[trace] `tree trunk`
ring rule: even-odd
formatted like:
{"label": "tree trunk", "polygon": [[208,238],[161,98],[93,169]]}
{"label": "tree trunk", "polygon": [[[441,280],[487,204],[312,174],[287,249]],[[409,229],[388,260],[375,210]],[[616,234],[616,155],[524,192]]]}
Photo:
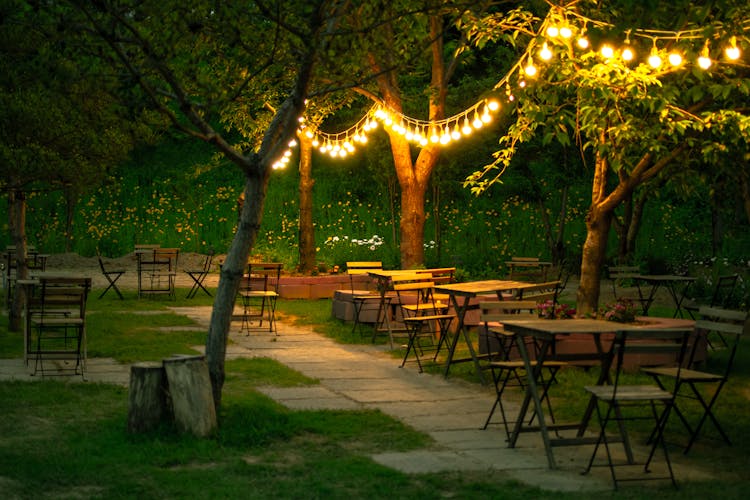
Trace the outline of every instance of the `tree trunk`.
{"label": "tree trunk", "polygon": [[313,221],[313,192],[314,180],[312,176],[312,140],[302,133],[298,135],[299,149],[299,171],[300,175],[299,188],[299,271],[308,273],[316,269],[316,254],[315,237]]}
{"label": "tree trunk", "polygon": [[167,421],[169,413],[167,379],[162,362],[140,362],[132,365],[130,370],[128,423],[127,428],[130,433],[148,432],[155,429],[163,422]]}
{"label": "tree trunk", "polygon": [[189,432],[199,437],[205,437],[214,433],[217,427],[216,409],[212,395],[211,382],[207,366],[203,356],[177,356],[177,357],[165,359],[163,363],[166,374],[174,418],[178,429],[185,432]]}
{"label": "tree trunk", "polygon": [[[9,212],[9,223],[12,243],[15,247],[15,255],[16,279],[24,279],[28,277],[27,264],[26,211],[26,197],[24,192],[20,190],[10,190],[8,196]],[[22,327],[22,321],[23,305],[26,301],[26,287],[15,286],[12,300],[10,307],[8,329],[13,332],[21,331]]]}
{"label": "tree trunk", "polygon": [[591,314],[597,312],[600,289],[601,270],[605,260],[608,238],[613,214],[610,210],[602,211],[595,205],[591,205],[586,219],[587,235],[583,246],[580,282],[576,297],[577,301],[577,313],[582,314]]}
{"label": "tree trunk", "polygon": [[225,361],[227,341],[235,299],[243,273],[245,269],[250,251],[254,244],[261,224],[268,180],[268,173],[261,175],[247,175],[244,193],[245,199],[240,217],[240,222],[220,272],[220,278],[213,306],[206,346],[206,354],[212,386],[214,400],[217,412],[220,406],[222,390],[225,377]]}

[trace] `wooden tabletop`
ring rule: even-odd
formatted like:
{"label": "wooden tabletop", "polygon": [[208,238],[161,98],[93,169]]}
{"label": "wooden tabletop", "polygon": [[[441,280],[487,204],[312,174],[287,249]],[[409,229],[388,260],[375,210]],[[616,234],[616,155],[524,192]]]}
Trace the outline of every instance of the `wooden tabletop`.
{"label": "wooden tabletop", "polygon": [[451,294],[466,296],[475,296],[482,293],[489,293],[508,290],[520,290],[537,286],[537,284],[533,283],[509,280],[484,280],[480,281],[475,281],[449,284],[435,285],[435,291]]}

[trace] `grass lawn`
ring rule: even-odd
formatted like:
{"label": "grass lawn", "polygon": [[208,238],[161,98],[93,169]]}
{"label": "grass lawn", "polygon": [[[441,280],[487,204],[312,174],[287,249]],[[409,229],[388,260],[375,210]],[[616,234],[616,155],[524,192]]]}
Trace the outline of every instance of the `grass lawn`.
{"label": "grass lawn", "polygon": [[[295,411],[284,408],[255,389],[262,385],[296,386],[318,383],[274,361],[260,358],[227,361],[219,431],[209,440],[179,434],[169,425],[149,434],[131,435],[126,432],[128,389],[107,384],[75,383],[51,379],[38,382],[0,382],[0,491],[3,498],[291,498],[600,498],[602,494],[561,493],[541,491],[510,480],[501,473],[404,474],[379,465],[368,457],[373,453],[430,447],[430,438],[377,411]],[[158,326],[183,326],[191,321],[168,310],[170,306],[210,304],[212,299],[203,296],[189,301],[136,300],[130,296],[126,301],[89,299],[89,355],[114,357],[124,362],[160,358],[177,352],[192,353],[190,346],[205,343],[205,332],[158,331]],[[683,489],[627,487],[623,492],[605,492],[609,498],[744,498],[750,483],[747,471],[750,419],[750,348],[747,339],[741,349],[735,376],[723,394],[717,412],[733,442],[733,447],[710,439],[699,439],[689,458],[716,475],[714,480],[688,483]],[[370,342],[351,332],[351,326],[330,317],[330,301],[280,301],[279,316],[285,321],[301,321],[342,343]],[[556,392],[564,410],[576,415],[572,384],[580,388],[580,377],[595,377],[591,372],[571,370],[562,372]],[[20,334],[7,332],[7,317],[0,325],[0,358],[21,357]],[[472,380],[468,365],[460,365],[454,375]]]}

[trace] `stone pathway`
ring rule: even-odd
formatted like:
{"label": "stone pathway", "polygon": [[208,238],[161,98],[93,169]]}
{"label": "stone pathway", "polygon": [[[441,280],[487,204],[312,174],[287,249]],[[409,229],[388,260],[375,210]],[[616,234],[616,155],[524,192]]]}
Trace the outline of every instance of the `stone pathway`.
{"label": "stone pathway", "polygon": [[[377,463],[408,473],[417,473],[470,470],[515,480],[549,490],[568,491],[610,491],[612,486],[607,467],[596,468],[589,475],[580,475],[592,450],[590,446],[555,448],[558,470],[549,470],[540,437],[532,433],[522,435],[515,450],[506,447],[504,431],[500,425],[480,430],[494,398],[494,389],[454,378],[418,373],[414,365],[399,368],[400,361],[387,353],[385,346],[338,344],[306,327],[293,326],[279,322],[279,336],[267,332],[239,333],[239,324],[233,325],[226,358],[251,357],[268,357],[319,381],[318,385],[292,388],[260,387],[260,391],[291,409],[377,409],[432,437],[435,443],[431,448],[401,453],[384,453],[371,456]],[[90,359],[88,365],[88,381],[128,385],[129,367],[104,359]],[[35,380],[20,360],[0,360],[0,379]],[[705,478],[707,474],[691,467],[688,459],[676,452],[672,457],[678,481]],[[208,327],[211,307],[174,307],[175,312],[193,318],[204,331]],[[509,415],[517,410],[509,403]],[[72,381],[80,381],[81,377],[67,377]]]}

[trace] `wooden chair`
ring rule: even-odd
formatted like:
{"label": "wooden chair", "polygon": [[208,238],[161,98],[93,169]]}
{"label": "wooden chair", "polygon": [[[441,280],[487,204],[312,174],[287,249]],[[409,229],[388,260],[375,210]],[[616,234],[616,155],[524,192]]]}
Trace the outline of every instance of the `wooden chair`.
{"label": "wooden chair", "polygon": [[175,248],[168,248],[156,247],[149,251],[153,260],[147,260],[147,258],[139,258],[139,297],[146,295],[153,295],[162,294],[175,299],[175,284],[177,272],[177,264],[179,256],[179,249]]}
{"label": "wooden chair", "polygon": [[[667,421],[674,404],[674,392],[655,384],[645,385],[631,385],[624,382],[622,377],[625,354],[663,355],[675,361],[671,363],[679,376],[692,328],[674,329],[644,329],[621,331],[616,332],[611,351],[614,361],[614,380],[611,385],[586,386],[585,390],[589,393],[596,403],[595,407],[600,429],[598,438],[585,472],[589,472],[594,465],[599,449],[603,446],[606,452],[607,461],[605,465],[609,467],[615,490],[621,481],[670,479],[675,487],[676,483],[663,433]],[[654,420],[654,430],[649,454],[643,463],[638,463],[634,459],[625,423],[637,420]],[[662,448],[668,475],[655,475],[650,470],[650,466],[658,446]],[[612,445],[615,440],[609,435],[608,428],[609,423],[616,423],[620,435],[616,440],[623,443],[625,450],[625,460],[615,456]],[[644,475],[617,477],[616,467],[635,466],[643,465]]]}
{"label": "wooden chair", "polygon": [[609,266],[607,269],[609,278],[612,284],[613,294],[616,301],[628,300],[640,305],[642,310],[648,310],[648,297],[645,297],[640,287],[638,278],[642,273],[638,266]]}
{"label": "wooden chair", "polygon": [[529,280],[533,282],[540,281],[546,281],[549,267],[552,265],[548,262],[541,262],[538,257],[528,257],[514,256],[506,264],[509,269],[509,279],[514,280]]}
{"label": "wooden chair", "polygon": [[357,282],[363,276],[368,277],[367,282],[372,283],[368,275],[369,272],[383,269],[382,262],[378,261],[350,261],[346,263],[347,269],[347,273],[350,279],[352,301],[354,308],[354,315],[353,334],[359,328],[360,335],[363,335],[362,326],[362,316],[364,311],[370,311],[377,310],[377,315],[389,313],[386,311],[380,311],[381,307],[388,305],[381,303],[381,295],[378,291],[371,290],[369,285],[367,289],[358,288]]}
{"label": "wooden chair", "polygon": [[99,296],[99,299],[103,298],[107,292],[111,289],[116,293],[118,297],[122,300],[124,299],[116,284],[116,283],[126,271],[123,269],[108,269],[105,265],[99,249],[97,247],[97,256],[99,265],[101,272],[105,277],[109,284]]}
{"label": "wooden chair", "polygon": [[[685,368],[650,368],[643,371],[648,374],[663,388],[666,379],[674,383],[678,402],[685,400],[697,401],[701,409],[701,415],[695,427],[690,424],[685,414],[687,411],[678,404],[675,405],[675,412],[690,435],[684,453],[688,453],[708,419],[709,419],[726,444],[731,445],[731,441],[719,423],[713,410],[719,396],[731,373],[741,337],[750,331],[750,319],[747,312],[703,306],[699,310],[700,319],[696,321],[695,328],[698,336],[693,342],[693,348]],[[700,336],[707,336],[713,333],[723,335],[730,339],[727,352],[723,353],[719,362],[708,362],[713,369],[696,370],[692,366],[692,357],[700,343]]]}
{"label": "wooden chair", "polygon": [[75,360],[75,365],[69,369],[85,378],[86,345],[85,328],[86,302],[91,286],[91,278],[59,277],[40,278],[36,292],[29,300],[27,311],[27,332],[30,337],[27,341],[27,359],[34,359],[34,376],[40,371],[43,375],[49,371],[57,373],[60,368],[65,369],[64,365],[53,370],[45,370],[44,361],[61,361],[65,364]]}
{"label": "wooden chair", "polygon": [[212,296],[209,290],[207,290],[203,284],[206,277],[210,272],[215,252],[212,248],[204,258],[201,267],[194,269],[185,269],[184,272],[192,279],[193,284],[186,297],[189,299],[195,297],[198,291],[202,290],[210,297]]}
{"label": "wooden chair", "polygon": [[[397,296],[405,331],[409,337],[401,367],[407,362],[410,353],[414,354],[421,374],[423,369],[419,354],[424,354],[425,348],[422,340],[429,340],[430,345],[435,351],[433,361],[437,359],[441,348],[447,343],[449,326],[455,316],[447,313],[448,309],[448,304],[436,300],[433,291],[435,284],[430,273],[421,272],[415,272],[392,276],[392,286]],[[393,331],[391,327],[391,345]]]}
{"label": "wooden chair", "polygon": [[[264,317],[267,321],[269,332],[274,332],[278,335],[276,327],[275,314],[276,304],[279,294],[280,277],[283,264],[279,263],[249,263],[248,268],[248,273],[242,278],[238,295],[243,300],[243,311],[241,331],[247,329],[249,335],[251,327],[250,322],[251,318],[258,318],[259,322],[258,328],[263,328]],[[257,312],[253,312],[253,308],[257,309]]]}
{"label": "wooden chair", "polygon": [[718,277],[713,291],[711,297],[706,297],[687,299],[683,302],[682,308],[688,311],[691,319],[695,319],[701,306],[717,307],[722,308],[729,308],[733,293],[739,277],[738,273],[730,275],[724,275]]}
{"label": "wooden chair", "polygon": [[[506,319],[538,319],[537,306],[538,302],[534,300],[504,300],[502,301],[483,301],[479,303],[480,311],[480,319],[486,330],[486,351],[489,355],[488,367],[491,371],[496,393],[496,397],[485,422],[483,429],[488,427],[496,410],[499,409],[508,441],[510,437],[510,430],[512,422],[508,422],[503,403],[503,396],[507,388],[512,387],[525,388],[524,362],[521,358],[516,345],[518,339],[517,335],[504,329],[502,323]],[[554,382],[556,374],[566,363],[550,359],[543,362],[543,367],[547,372],[547,377],[540,381],[542,389],[541,399],[546,401],[550,417],[554,423],[554,416],[547,393],[550,385]],[[534,345],[527,347],[528,352],[532,353],[537,352]],[[536,360],[532,360],[532,366],[536,366]]]}

